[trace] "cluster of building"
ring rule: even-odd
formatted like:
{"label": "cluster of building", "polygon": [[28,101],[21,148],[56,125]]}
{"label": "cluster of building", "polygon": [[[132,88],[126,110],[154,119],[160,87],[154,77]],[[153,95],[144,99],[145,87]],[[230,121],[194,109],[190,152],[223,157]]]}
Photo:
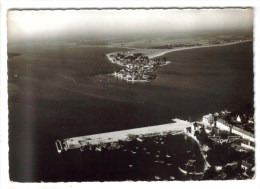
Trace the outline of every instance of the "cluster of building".
{"label": "cluster of building", "polygon": [[[204,115],[201,122],[196,122],[191,125],[192,126],[185,129],[185,133],[195,139],[201,146],[205,146],[196,136],[200,135],[204,130],[204,135],[210,140],[214,143],[218,143],[221,145],[225,144],[229,144],[232,148],[240,152],[246,152],[255,151],[254,121],[254,117],[244,114],[234,114],[228,111],[221,111],[223,112],[212,114]],[[232,169],[236,169],[241,163],[241,168],[245,171],[244,173],[245,178],[250,178],[246,173],[246,171],[254,171],[255,168],[253,164],[248,162],[246,158],[239,163],[239,161],[234,161],[225,165],[219,166],[215,166],[215,171],[223,174],[223,169],[228,167],[232,167]],[[204,151],[202,149],[202,155],[206,157],[203,158],[207,158],[207,151],[209,150],[209,146],[206,145],[208,148]]]}
{"label": "cluster of building", "polygon": [[122,66],[125,66],[125,68],[117,72],[114,72],[114,75],[119,78],[123,79],[127,81],[149,81],[155,78],[156,77],[154,73],[154,72],[159,66],[164,65],[167,63],[166,59],[156,58],[150,59],[146,56],[145,56],[141,53],[137,53],[126,52],[122,53],[112,53],[107,55],[109,59],[112,63],[115,63]]}
{"label": "cluster of building", "polygon": [[[250,117],[245,115],[246,114],[238,115],[234,115],[230,117],[231,113],[232,112],[224,111],[220,112],[222,113],[217,113],[213,115],[209,114],[204,116],[202,121],[205,127],[205,132],[210,133],[213,128],[216,132],[214,133],[220,133],[221,131],[225,131],[230,133],[230,136],[238,136],[243,140],[239,140],[241,141],[240,146],[236,144],[236,147],[242,150],[245,149],[255,150],[255,146],[254,125],[254,117]],[[245,119],[246,116],[246,121]]]}

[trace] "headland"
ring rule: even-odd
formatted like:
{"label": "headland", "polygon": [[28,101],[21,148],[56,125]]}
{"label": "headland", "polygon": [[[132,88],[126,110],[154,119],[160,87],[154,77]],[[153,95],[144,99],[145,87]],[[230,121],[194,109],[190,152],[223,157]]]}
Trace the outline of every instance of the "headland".
{"label": "headland", "polygon": [[166,65],[172,63],[164,57],[159,57],[168,53],[178,51],[194,49],[201,48],[205,48],[223,46],[232,45],[251,41],[253,40],[238,40],[240,41],[223,42],[215,41],[202,44],[203,43],[189,44],[184,44],[170,45],[159,47],[155,47],[143,49],[134,49],[127,51],[116,52],[107,54],[107,57],[110,62],[125,67],[119,71],[114,71],[113,75],[118,78],[126,81],[137,82],[147,82],[151,81],[156,78],[155,72],[158,67]]}

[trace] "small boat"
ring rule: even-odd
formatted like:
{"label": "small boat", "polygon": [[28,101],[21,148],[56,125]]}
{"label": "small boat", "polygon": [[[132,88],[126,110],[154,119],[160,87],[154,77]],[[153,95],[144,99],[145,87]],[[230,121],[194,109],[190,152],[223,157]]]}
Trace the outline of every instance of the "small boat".
{"label": "small boat", "polygon": [[183,174],[187,175],[187,171],[179,167],[178,168]]}
{"label": "small boat", "polygon": [[201,175],[205,175],[204,174],[203,172],[194,172],[191,174],[199,176]]}
{"label": "small boat", "polygon": [[156,181],[157,180],[162,179],[158,176],[155,176]]}
{"label": "small boat", "polygon": [[175,180],[175,177],[174,176],[170,176],[171,181],[172,180]]}
{"label": "small boat", "polygon": [[185,164],[185,168],[184,169],[180,167],[178,167],[181,172],[186,175],[202,175],[205,173],[201,172],[197,172],[196,169],[195,164],[197,160],[196,159],[196,154],[193,152],[189,150],[185,151],[187,152],[187,155],[188,153],[190,157]]}
{"label": "small boat", "polygon": [[202,175],[205,173],[201,172],[197,172],[193,169],[195,169],[195,166],[192,164],[197,160],[187,160],[189,161],[185,164],[185,166],[186,164],[185,169],[183,169],[180,167],[177,168],[181,171],[179,172],[181,172],[185,175]]}
{"label": "small boat", "polygon": [[101,147],[97,147],[96,146],[95,151],[102,151]]}
{"label": "small boat", "polygon": [[56,142],[55,142],[58,153],[61,153],[63,150],[63,146],[60,140],[56,140]]}
{"label": "small boat", "polygon": [[140,138],[135,139],[140,142],[142,142],[144,141]]}
{"label": "small boat", "polygon": [[189,162],[190,163],[192,164],[196,162],[196,160],[194,159],[190,159]]}

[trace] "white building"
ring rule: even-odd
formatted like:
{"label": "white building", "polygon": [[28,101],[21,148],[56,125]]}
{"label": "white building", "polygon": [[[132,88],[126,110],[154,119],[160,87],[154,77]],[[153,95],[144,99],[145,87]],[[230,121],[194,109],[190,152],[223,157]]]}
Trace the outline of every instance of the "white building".
{"label": "white building", "polygon": [[241,119],[239,115],[238,115],[236,120],[238,121],[236,122],[241,122]]}
{"label": "white building", "polygon": [[209,115],[204,115],[202,121],[205,126],[213,126],[214,120],[214,118],[212,114],[207,114]]}
{"label": "white building", "polygon": [[[218,117],[215,124],[214,117],[212,114],[210,114],[208,115],[203,116],[202,123],[200,122],[193,123],[189,128],[188,126],[185,130],[185,133],[192,134],[190,135],[194,136],[195,132],[200,130],[200,128],[204,126],[206,133],[210,133],[211,132],[213,128],[217,128],[219,130],[226,131],[239,136],[243,139],[246,139],[241,143],[241,147],[246,148],[251,150],[255,150],[255,139],[254,134],[251,133],[245,130],[228,123],[224,120]],[[216,127],[213,126],[215,125]]]}
{"label": "white building", "polygon": [[224,120],[220,118],[217,118],[216,125],[216,127],[220,129],[221,130],[228,131],[230,131],[233,132],[231,131],[232,125],[228,123]]}
{"label": "white building", "polygon": [[242,137],[242,138],[247,140],[251,142],[255,142],[255,139],[254,134],[251,133],[235,126],[233,126],[232,131],[232,133],[236,134]]}
{"label": "white building", "polygon": [[[228,123],[224,120],[220,118],[217,118],[216,123],[216,127],[220,130],[229,132],[236,135],[240,136],[248,142],[244,143],[241,143],[241,146],[245,148],[247,148],[253,150],[256,148],[254,147],[255,141],[255,135],[247,131],[236,126],[232,125]],[[206,133],[210,133],[211,132],[211,128],[213,128],[214,124],[214,116],[211,114],[207,114],[209,115],[204,115],[202,120],[204,125],[205,125],[205,129]],[[238,115],[237,120],[237,121],[241,121],[241,119]]]}
{"label": "white building", "polygon": [[242,138],[247,140],[251,142],[255,142],[255,139],[254,134],[253,134],[238,127],[232,125],[228,123],[224,120],[220,118],[218,118],[216,122],[216,127],[220,128],[218,129],[229,131],[234,134],[241,136]]}

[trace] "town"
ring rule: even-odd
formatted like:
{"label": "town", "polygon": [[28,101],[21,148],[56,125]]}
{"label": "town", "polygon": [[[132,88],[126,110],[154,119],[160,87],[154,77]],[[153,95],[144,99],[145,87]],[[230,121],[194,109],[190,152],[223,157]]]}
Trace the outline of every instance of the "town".
{"label": "town", "polygon": [[137,82],[147,82],[152,80],[156,78],[155,71],[159,66],[165,65],[169,63],[169,61],[166,61],[166,58],[153,58],[151,59],[147,56],[141,53],[125,52],[122,52],[118,53],[113,53],[107,54],[108,59],[113,63],[117,64],[121,66],[122,66],[126,67],[117,72],[114,72],[114,76],[121,79],[128,81]]}
{"label": "town", "polygon": [[212,114],[204,115],[201,122],[194,122],[191,127],[185,128],[185,133],[196,141],[200,145],[201,152],[207,163],[207,170],[205,171],[204,178],[207,179],[221,180],[234,179],[240,180],[254,178],[255,174],[255,159],[254,155],[255,147],[254,124],[254,116],[252,107],[250,111],[228,111],[226,110]]}

